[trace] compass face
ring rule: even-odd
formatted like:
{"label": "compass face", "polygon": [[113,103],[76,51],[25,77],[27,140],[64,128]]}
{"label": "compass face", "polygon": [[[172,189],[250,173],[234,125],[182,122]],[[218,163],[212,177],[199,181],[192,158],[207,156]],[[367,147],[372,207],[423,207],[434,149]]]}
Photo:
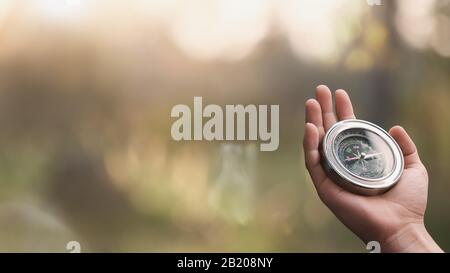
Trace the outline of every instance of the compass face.
{"label": "compass face", "polygon": [[386,142],[382,138],[370,131],[357,128],[359,129],[349,129],[339,134],[335,141],[335,152],[338,158],[338,160],[343,166],[347,170],[352,174],[359,177],[367,179],[381,179],[390,173],[394,167],[393,154]]}
{"label": "compass face", "polygon": [[404,165],[402,152],[396,142],[386,131],[372,123],[366,121],[353,119],[339,122],[333,125],[325,135],[322,143],[321,150],[322,163],[330,178],[340,186],[355,193],[366,195],[371,195],[380,194],[388,190],[396,184],[401,176]]}

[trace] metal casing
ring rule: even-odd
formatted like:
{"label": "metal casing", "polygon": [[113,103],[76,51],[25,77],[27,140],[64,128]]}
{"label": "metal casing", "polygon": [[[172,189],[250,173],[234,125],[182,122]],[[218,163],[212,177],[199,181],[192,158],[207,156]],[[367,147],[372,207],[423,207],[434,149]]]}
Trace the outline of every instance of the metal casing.
{"label": "metal casing", "polygon": [[[324,137],[320,147],[321,153],[321,161],[324,168],[327,173],[334,182],[341,187],[353,193],[372,196],[381,194],[392,188],[398,181],[402,174],[404,166],[404,161],[402,151],[394,139],[384,130],[380,127],[368,121],[353,119],[336,122],[327,132]],[[368,179],[355,175],[346,169],[338,159],[334,149],[334,142],[337,136],[348,129],[359,129],[368,130],[377,135],[384,140],[389,147],[393,154],[394,160],[394,166],[391,172],[386,176],[379,179]]]}

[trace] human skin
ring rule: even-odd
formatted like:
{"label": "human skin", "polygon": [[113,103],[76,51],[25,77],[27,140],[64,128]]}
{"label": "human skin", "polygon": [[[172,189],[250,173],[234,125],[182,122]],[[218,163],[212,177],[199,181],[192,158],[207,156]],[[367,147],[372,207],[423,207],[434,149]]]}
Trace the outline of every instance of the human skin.
{"label": "human skin", "polygon": [[332,211],[341,222],[366,243],[370,241],[379,241],[382,252],[443,252],[429,234],[424,223],[424,216],[427,204],[428,184],[428,176],[426,168],[421,161],[414,143],[404,129],[399,126],[395,126],[389,130],[390,135],[397,141],[403,153],[405,164],[403,174],[396,186],[384,194],[375,196],[360,196],[344,190],[338,186],[328,177],[321,164],[319,145],[328,129],[337,121],[355,118],[351,101],[347,93],[343,90],[336,90],[335,95],[335,106],[336,114],[333,110],[333,95],[327,86],[321,85],[316,88],[316,98],[308,100],[305,105],[306,117],[305,131],[303,145],[304,149],[305,163],[318,194],[323,203]]}

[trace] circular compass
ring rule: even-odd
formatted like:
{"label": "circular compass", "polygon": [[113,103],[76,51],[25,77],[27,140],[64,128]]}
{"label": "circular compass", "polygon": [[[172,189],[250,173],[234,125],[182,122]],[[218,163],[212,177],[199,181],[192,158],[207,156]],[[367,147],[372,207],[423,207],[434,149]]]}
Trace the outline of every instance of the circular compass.
{"label": "circular compass", "polygon": [[398,145],[392,137],[384,130],[376,125],[366,121],[353,119],[339,122],[335,124],[329,129],[324,138],[321,149],[322,155],[322,164],[327,172],[339,186],[354,193],[365,195],[374,195],[383,193],[392,188],[402,175],[404,165],[402,153]]}

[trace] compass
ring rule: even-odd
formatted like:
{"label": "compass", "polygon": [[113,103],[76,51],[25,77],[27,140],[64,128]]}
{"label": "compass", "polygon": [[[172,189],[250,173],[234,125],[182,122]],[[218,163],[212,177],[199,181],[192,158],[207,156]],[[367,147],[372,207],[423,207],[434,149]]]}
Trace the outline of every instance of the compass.
{"label": "compass", "polygon": [[361,120],[352,119],[342,121],[335,124],[329,129],[324,138],[321,149],[322,157],[322,165],[334,182],[343,188],[351,192],[363,195],[375,195],[384,193],[394,186],[398,181],[402,174],[404,165],[403,156],[399,146],[391,136],[384,130],[375,124]]}

